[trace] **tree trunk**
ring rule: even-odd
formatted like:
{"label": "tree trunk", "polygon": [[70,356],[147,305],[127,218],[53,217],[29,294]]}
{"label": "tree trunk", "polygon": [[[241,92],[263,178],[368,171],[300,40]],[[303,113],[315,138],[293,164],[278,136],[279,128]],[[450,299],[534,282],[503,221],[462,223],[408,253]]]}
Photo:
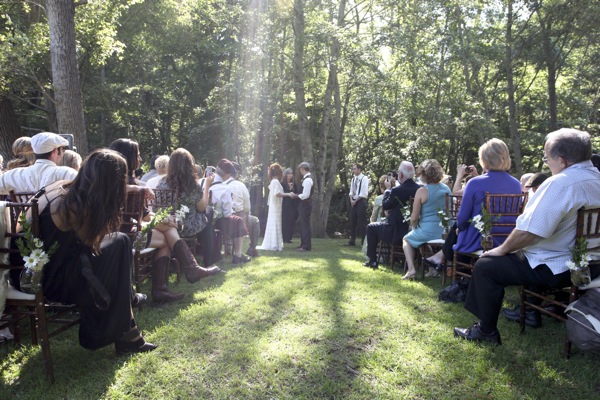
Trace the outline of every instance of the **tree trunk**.
{"label": "tree trunk", "polygon": [[74,14],[75,14],[74,4],[73,0],[46,0],[46,6],[50,35],[50,48],[55,105],[56,107],[59,133],[73,134],[77,148],[83,154],[87,153],[88,147],[83,108],[83,102],[79,77],[76,50]]}
{"label": "tree trunk", "polygon": [[516,108],[513,72],[512,53],[512,35],[513,13],[512,0],[508,0],[506,35],[506,43],[505,48],[506,54],[505,65],[506,63],[507,84],[509,115],[509,125],[511,141],[512,153],[513,153],[514,167],[518,176],[522,176],[522,161],[520,137],[516,114]]}
{"label": "tree trunk", "polygon": [[12,144],[18,137],[22,136],[17,116],[12,103],[11,100],[5,97],[0,97],[0,153],[4,158],[5,162],[13,158],[12,149]]}

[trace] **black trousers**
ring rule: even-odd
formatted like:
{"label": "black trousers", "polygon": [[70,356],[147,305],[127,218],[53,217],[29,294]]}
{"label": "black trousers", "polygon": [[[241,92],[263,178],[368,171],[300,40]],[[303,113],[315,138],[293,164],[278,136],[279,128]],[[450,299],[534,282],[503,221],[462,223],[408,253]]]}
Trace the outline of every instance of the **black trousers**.
{"label": "black trousers", "polygon": [[293,234],[294,228],[295,223],[298,218],[298,203],[297,199],[293,199],[284,197],[282,205],[282,233],[284,244],[292,241]]}
{"label": "black trousers", "polygon": [[367,243],[367,256],[369,257],[369,261],[372,262],[376,261],[376,255],[377,247],[380,241],[383,241],[388,243],[392,243],[394,231],[394,226],[391,225],[385,222],[374,222],[376,223],[371,223],[366,227]]}
{"label": "black trousers", "polygon": [[550,269],[544,264],[532,269],[526,258],[513,253],[508,255],[497,257],[483,257],[476,262],[470,282],[464,307],[480,319],[483,332],[489,333],[497,329],[497,322],[504,296],[504,288],[508,286],[523,285],[530,287],[540,286],[556,288],[565,287],[571,284],[569,271],[554,275]]}
{"label": "black trousers", "polygon": [[351,206],[350,213],[350,243],[355,243],[358,236],[361,240],[363,243],[366,232],[367,225],[366,200],[361,198],[356,202],[354,206]]}
{"label": "black trousers", "polygon": [[311,224],[312,202],[311,198],[306,200],[301,200],[298,207],[301,232],[301,239],[300,248],[303,248],[305,250],[311,250]]}

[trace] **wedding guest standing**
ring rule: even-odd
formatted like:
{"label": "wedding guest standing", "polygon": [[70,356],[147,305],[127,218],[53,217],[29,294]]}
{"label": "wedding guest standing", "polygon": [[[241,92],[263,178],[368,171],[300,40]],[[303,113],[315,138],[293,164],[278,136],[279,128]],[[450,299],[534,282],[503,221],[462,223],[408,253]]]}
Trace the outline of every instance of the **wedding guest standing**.
{"label": "wedding guest standing", "polygon": [[367,214],[366,207],[368,195],[369,182],[369,178],[362,173],[362,164],[355,163],[352,168],[353,176],[350,187],[350,191],[349,195],[351,208],[350,209],[350,239],[346,246],[355,246],[356,238],[358,236],[362,243],[365,237],[367,222]]}
{"label": "wedding guest standing", "polygon": [[289,193],[283,193],[283,188],[280,182],[282,175],[282,168],[278,163],[274,163],[269,168],[269,176],[271,180],[269,187],[268,207],[269,206],[266,228],[263,243],[258,249],[274,251],[281,251],[283,248],[282,225],[282,201],[284,197],[290,197]]}
{"label": "wedding guest standing", "polygon": [[[290,196],[288,197],[283,197],[282,204],[282,234],[284,243],[292,243],[293,232],[295,223],[298,218],[298,199],[295,199]],[[286,168],[283,172],[283,176],[281,183],[284,193],[296,193],[296,185],[294,182],[294,171],[290,168]]]}

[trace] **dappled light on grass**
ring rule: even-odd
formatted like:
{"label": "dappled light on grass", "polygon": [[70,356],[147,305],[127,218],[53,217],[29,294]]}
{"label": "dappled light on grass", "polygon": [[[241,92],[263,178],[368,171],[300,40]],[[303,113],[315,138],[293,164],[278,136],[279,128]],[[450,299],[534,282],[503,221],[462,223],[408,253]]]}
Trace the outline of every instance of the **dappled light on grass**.
{"label": "dappled light on grass", "polygon": [[[183,301],[162,305],[148,305],[135,316],[147,339],[160,345],[155,352],[127,357],[116,357],[112,347],[93,352],[78,348],[76,333],[58,337],[52,345],[57,372],[57,385],[46,387],[38,348],[4,352],[15,361],[6,371],[3,362],[1,398],[12,398],[15,392],[24,398],[290,398],[322,399],[423,398],[554,398],[595,397],[600,380],[596,372],[597,356],[576,352],[568,362],[561,354],[564,326],[544,318],[542,328],[519,335],[519,325],[502,319],[498,322],[504,345],[496,348],[456,339],[452,334],[452,326],[469,326],[475,318],[459,305],[437,302],[440,280],[401,281],[402,273],[365,268],[359,251],[338,251],[340,241],[314,240],[314,251],[308,254],[288,249],[274,255],[269,253],[241,267],[224,265],[228,273],[205,279],[193,285],[183,282],[172,289],[187,293]],[[505,306],[518,304],[518,291],[509,288]]]}

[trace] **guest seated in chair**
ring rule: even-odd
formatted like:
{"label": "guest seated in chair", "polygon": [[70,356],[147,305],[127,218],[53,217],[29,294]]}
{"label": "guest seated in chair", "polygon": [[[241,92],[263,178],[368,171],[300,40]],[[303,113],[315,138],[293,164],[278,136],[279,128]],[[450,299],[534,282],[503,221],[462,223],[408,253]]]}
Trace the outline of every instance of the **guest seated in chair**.
{"label": "guest seated in chair", "polygon": [[[172,252],[185,273],[186,279],[191,283],[197,282],[202,278],[219,272],[218,268],[208,269],[200,267],[185,242],[181,239],[177,228],[177,224],[174,216],[170,216],[167,220],[159,224],[152,230],[147,247],[157,248],[158,252],[154,258],[152,269],[152,299],[156,302],[166,302],[175,301],[183,298],[185,294],[171,292],[167,287],[169,272],[169,264]],[[138,168],[141,161],[138,143],[129,139],[117,139],[109,147],[123,155],[127,162],[128,168],[128,184],[135,186],[137,181],[134,176],[134,172]],[[151,214],[146,211],[144,219],[150,221]]]}
{"label": "guest seated in chair", "polygon": [[[58,248],[44,267],[42,285],[46,298],[51,301],[80,305],[81,316],[79,338],[81,346],[88,349],[97,349],[113,343],[118,354],[153,351],[156,346],[145,341],[136,325],[131,308],[131,272],[132,256],[130,239],[123,233],[118,233],[120,222],[120,211],[124,205],[126,197],[127,165],[123,157],[116,152],[104,148],[93,152],[84,162],[78,175],[73,181],[59,181],[46,187],[45,192],[39,199],[40,239],[48,246],[58,242]],[[80,258],[83,254],[89,257],[92,271],[110,300],[106,304],[102,302],[94,287],[83,276]],[[11,283],[19,290],[19,270],[11,270]]]}
{"label": "guest seated in chair", "polygon": [[386,221],[371,223],[367,226],[367,257],[370,259],[362,265],[375,269],[378,268],[376,251],[380,241],[396,245],[401,244],[404,236],[408,231],[408,224],[403,219],[401,209],[418,190],[421,187],[413,181],[415,170],[413,164],[407,161],[403,161],[398,168],[398,181],[402,184],[392,188],[392,181],[387,179],[384,183],[386,188],[382,202],[382,207],[387,216]]}
{"label": "guest seated in chair", "polygon": [[[502,140],[494,138],[489,140],[479,148],[479,161],[486,174],[476,176],[469,180],[464,190],[459,211],[457,216],[456,227],[458,231],[458,238],[455,230],[451,230],[444,246],[444,254],[447,260],[452,260],[454,252],[469,253],[481,250],[481,234],[470,222],[476,215],[481,214],[485,199],[486,193],[497,194],[521,194],[521,183],[509,174],[511,163],[510,155],[508,147]],[[443,254],[439,252],[433,256],[424,260],[424,264],[430,267],[434,266],[439,269],[438,265],[442,263]],[[516,217],[507,216],[499,218],[498,223],[514,223]],[[506,236],[493,236],[494,246],[498,246],[504,241]],[[507,228],[494,229],[491,233],[511,233]],[[467,169],[464,165],[459,167],[459,171]]]}
{"label": "guest seated in chair", "polygon": [[[215,232],[205,213],[208,201],[209,188],[214,179],[214,175],[208,176],[201,191],[196,172],[194,159],[190,152],[180,147],[173,152],[168,162],[167,175],[158,184],[157,189],[177,189],[179,197],[178,201],[181,205],[188,207],[189,211],[183,219],[183,227],[179,235],[184,238],[196,237],[202,246],[205,265],[212,274],[220,270],[215,264],[215,259],[213,255],[213,244]],[[161,200],[157,194],[157,199],[160,204]]]}
{"label": "guest seated in chair", "polygon": [[472,341],[484,341],[499,345],[501,341],[497,323],[504,295],[504,288],[511,285],[540,286],[556,288],[570,286],[570,272],[565,263],[571,259],[570,249],[574,244],[578,208],[584,207],[600,207],[600,172],[591,164],[592,147],[589,133],[573,129],[561,129],[546,136],[543,161],[547,164],[552,174],[529,200],[522,215],[518,217],[515,229],[501,245],[481,255],[474,268],[464,307],[481,320],[469,328],[454,328],[454,335]]}
{"label": "guest seated in chair", "polygon": [[441,179],[443,178],[444,172],[439,162],[433,159],[429,159],[424,161],[421,165],[421,171],[420,178],[426,185],[418,189],[415,195],[412,207],[412,212],[410,220],[412,227],[412,231],[407,234],[403,240],[403,248],[406,260],[408,271],[401,279],[414,279],[416,275],[416,270],[414,265],[415,249],[431,240],[440,239],[442,234],[442,229],[438,215],[438,211],[445,208],[445,204],[446,194],[451,194],[451,191],[447,185],[440,183]]}

